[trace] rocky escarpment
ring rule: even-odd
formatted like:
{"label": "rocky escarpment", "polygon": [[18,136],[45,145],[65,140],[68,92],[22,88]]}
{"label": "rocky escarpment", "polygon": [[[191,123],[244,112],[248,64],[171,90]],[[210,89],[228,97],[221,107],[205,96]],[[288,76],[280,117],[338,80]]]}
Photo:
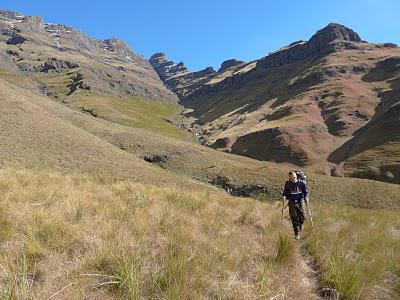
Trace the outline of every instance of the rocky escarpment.
{"label": "rocky escarpment", "polygon": [[[321,57],[335,51],[346,49],[360,49],[363,47],[356,44],[361,41],[360,36],[352,30],[342,25],[331,23],[312,36],[309,41],[297,41],[256,61],[255,68],[249,69],[253,71],[257,69],[276,68],[288,64],[307,59]],[[249,72],[240,72],[227,73],[223,80],[211,81],[190,94],[196,97],[209,95],[217,93],[234,85],[242,85],[247,83]],[[228,60],[223,63],[218,73],[222,73],[226,70],[235,66],[243,66],[245,63],[234,60]]]}
{"label": "rocky escarpment", "polygon": [[[25,73],[48,73],[56,73],[64,77],[63,82],[65,77],[69,77],[71,82],[76,74],[66,74],[71,69],[75,69],[79,66],[86,71],[82,73],[85,78],[86,86],[90,86],[93,93],[100,93],[111,94],[120,96],[121,93],[151,99],[161,99],[176,102],[177,98],[175,94],[166,88],[151,64],[142,56],[137,54],[129,47],[127,43],[119,39],[113,38],[102,40],[92,38],[72,27],[60,24],[45,23],[42,18],[31,16],[26,17],[17,12],[9,11],[0,11],[0,42],[4,41],[10,48],[6,50],[21,71]],[[58,99],[70,95],[68,87],[61,89],[56,84]],[[46,82],[40,82],[41,90],[50,90],[45,88]],[[61,90],[64,91],[64,95],[59,95]]]}
{"label": "rocky escarpment", "polygon": [[[309,41],[297,41],[254,62],[247,63],[239,61],[233,59],[223,62],[217,73],[208,77],[209,80],[203,82],[200,86],[196,85],[184,95],[178,94],[182,101],[187,101],[192,102],[197,98],[210,96],[235,87],[239,88],[248,84],[254,81],[254,72],[258,70],[262,72],[263,69],[274,68],[301,61],[313,59],[318,59],[336,51],[347,50],[356,50],[363,51],[364,47],[381,48],[397,48],[397,45],[392,43],[370,44],[363,42],[358,34],[351,29],[339,24],[331,23],[324,28],[318,31],[311,37]],[[326,68],[321,72],[310,74],[308,80],[314,78],[320,77],[319,82],[323,78],[335,76],[338,72],[343,73],[347,73],[348,66],[335,66],[330,69]],[[351,67],[355,73],[366,72],[365,64]],[[299,84],[301,80],[295,83]],[[290,88],[294,88],[293,84]]]}

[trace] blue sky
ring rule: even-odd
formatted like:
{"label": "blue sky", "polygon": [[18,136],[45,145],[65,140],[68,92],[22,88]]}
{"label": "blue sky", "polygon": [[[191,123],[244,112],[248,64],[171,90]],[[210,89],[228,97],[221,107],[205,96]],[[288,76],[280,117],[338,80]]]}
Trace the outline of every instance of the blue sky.
{"label": "blue sky", "polygon": [[307,40],[314,32],[332,22],[341,23],[353,29],[361,35],[362,39],[373,42],[394,42],[400,45],[400,1],[394,0],[294,0],[290,1],[246,0],[211,0],[193,1],[185,0],[155,1],[151,0],[141,1],[130,1],[48,0],[16,0],[8,1],[0,0],[0,9],[18,10],[25,15],[41,15],[47,22],[66,24],[83,31],[90,36],[102,39],[113,37],[117,37],[127,41],[134,51],[148,58],[155,52],[165,51],[168,57],[177,62],[183,60],[190,70],[195,71],[210,66],[218,69],[222,61],[232,58],[248,61],[257,59],[287,44],[300,39]]}

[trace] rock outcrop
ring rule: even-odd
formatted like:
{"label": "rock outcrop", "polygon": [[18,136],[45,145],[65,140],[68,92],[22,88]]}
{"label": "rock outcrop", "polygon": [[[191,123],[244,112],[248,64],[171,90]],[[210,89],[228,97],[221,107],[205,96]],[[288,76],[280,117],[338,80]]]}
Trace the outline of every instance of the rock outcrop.
{"label": "rock outcrop", "polygon": [[105,48],[106,50],[114,52],[117,55],[123,58],[130,60],[138,59],[140,57],[130,49],[127,43],[119,39],[113,38],[112,39],[108,39],[104,40],[101,44],[101,46]]}
{"label": "rock outcrop", "polygon": [[45,28],[43,19],[41,17],[35,16],[26,16],[28,17],[24,17],[21,23],[21,27],[25,30],[33,32],[40,32],[44,31]]}
{"label": "rock outcrop", "polygon": [[174,92],[180,97],[182,98],[186,97],[194,90],[211,79],[216,72],[212,67],[208,67],[202,70],[195,72],[190,72],[186,67],[183,62],[177,64],[172,61],[167,60],[165,53],[160,52],[153,55],[149,60],[149,61],[160,77],[164,82],[167,87]]}
{"label": "rock outcrop", "polygon": [[234,59],[229,59],[231,60],[227,60],[222,63],[220,69],[219,68],[218,73],[224,72],[226,70],[232,67],[244,64],[245,62]]}
{"label": "rock outcrop", "polygon": [[60,39],[66,39],[73,45],[80,49],[84,50],[93,51],[97,48],[99,43],[95,40],[90,38],[82,32],[71,27],[60,24],[53,24],[45,23],[45,31],[50,34],[50,35],[54,40],[58,41],[58,48],[62,48],[59,43]]}
{"label": "rock outcrop", "polygon": [[18,35],[16,35],[12,37],[7,40],[6,43],[9,45],[18,45],[24,43],[27,39],[25,37]]}
{"label": "rock outcrop", "polygon": [[160,77],[163,81],[167,83],[169,79],[175,76],[185,74],[189,72],[183,62],[176,64],[173,61],[167,60],[166,55],[165,53],[157,53],[153,55],[152,55],[149,61],[157,72]]}
{"label": "rock outcrop", "polygon": [[0,10],[0,18],[2,18],[12,20],[22,20],[24,18],[22,14],[18,12],[14,11],[6,10]]}
{"label": "rock outcrop", "polygon": [[45,73],[52,72],[56,72],[58,73],[66,69],[71,69],[78,68],[79,64],[70,61],[55,59],[57,58],[51,58],[51,59],[44,63],[35,69],[39,72],[47,72]]}

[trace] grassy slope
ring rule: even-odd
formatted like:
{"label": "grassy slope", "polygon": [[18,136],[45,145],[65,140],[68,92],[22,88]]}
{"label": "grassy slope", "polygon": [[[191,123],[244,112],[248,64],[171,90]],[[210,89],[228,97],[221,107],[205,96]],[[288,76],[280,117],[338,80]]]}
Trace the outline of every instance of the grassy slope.
{"label": "grassy slope", "polygon": [[398,129],[399,119],[400,101],[398,97],[400,90],[400,58],[398,56],[393,59],[389,58],[382,60],[364,77],[364,81],[369,83],[371,87],[377,90],[382,103],[375,118],[348,142],[353,145],[344,166],[347,176],[364,177],[368,176],[373,179],[396,183],[400,183],[400,157],[399,153],[400,137],[400,132]]}
{"label": "grassy slope", "polygon": [[200,193],[180,188],[163,188],[124,181],[118,181],[80,176],[66,176],[55,173],[38,173],[8,170],[1,170],[0,175],[0,221],[2,229],[0,239],[2,246],[0,250],[0,294],[2,298],[47,298],[60,291],[59,297],[67,299],[117,299],[163,298],[170,299],[203,299],[207,298],[232,299],[243,299],[268,298],[282,294],[290,298],[313,299],[311,284],[299,279],[305,271],[295,246],[282,231],[279,220],[279,210],[270,204],[230,197],[220,192],[209,191]]}
{"label": "grassy slope", "polygon": [[108,95],[91,93],[83,96],[79,95],[75,95],[69,100],[71,105],[77,108],[82,107],[94,109],[98,113],[98,117],[120,124],[131,127],[139,128],[143,128],[160,134],[177,138],[188,138],[187,133],[168,121],[173,119],[177,116],[180,109],[180,105],[158,100],[148,100],[138,97],[127,96],[123,97],[119,97]]}
{"label": "grassy slope", "polygon": [[104,94],[100,92],[84,91],[79,89],[70,96],[65,96],[68,92],[68,85],[72,83],[72,77],[75,72],[57,74],[41,73],[35,75],[39,82],[43,83],[47,86],[49,95],[63,101],[69,106],[78,110],[82,107],[86,109],[94,109],[97,115],[97,117],[130,127],[141,128],[145,128],[154,132],[177,138],[189,138],[186,132],[177,128],[172,122],[177,116],[181,108],[178,104],[170,101],[144,99],[140,97],[130,96],[123,93],[119,95]]}
{"label": "grassy slope", "polygon": [[0,85],[1,109],[0,108],[1,138],[0,146],[1,152],[0,166],[5,167],[55,169],[70,172],[80,172],[119,177],[128,177],[141,182],[149,182],[169,184],[173,182],[177,184],[193,184],[185,178],[153,166],[133,155],[116,147],[100,138],[71,124],[68,120],[61,118],[56,114],[79,115],[82,120],[94,119],[65,107],[49,99],[21,89],[2,81]]}
{"label": "grassy slope", "polygon": [[[235,198],[214,190],[197,192],[180,187],[159,187],[110,178],[60,174],[53,172],[16,171],[9,169],[0,171],[0,214],[1,234],[0,263],[1,297],[7,299],[22,298],[49,297],[59,292],[58,297],[69,299],[95,298],[114,299],[166,298],[171,299],[213,298],[226,299],[247,299],[279,297],[302,299],[316,299],[312,280],[307,277],[309,270],[300,255],[300,249],[287,234],[290,230],[288,224],[280,222],[280,206],[244,198]],[[400,237],[399,213],[383,210],[379,212],[340,205],[319,204],[314,210],[315,235],[311,233],[310,223],[306,228],[306,241],[311,252],[321,267],[322,286],[336,289],[343,299],[395,298],[399,296],[400,271],[398,242]]]}

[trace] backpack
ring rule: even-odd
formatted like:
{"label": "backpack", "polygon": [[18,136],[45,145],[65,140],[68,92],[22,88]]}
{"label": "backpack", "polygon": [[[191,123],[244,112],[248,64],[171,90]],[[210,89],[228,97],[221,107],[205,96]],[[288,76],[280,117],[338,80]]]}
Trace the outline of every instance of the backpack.
{"label": "backpack", "polygon": [[306,185],[306,176],[304,172],[300,170],[296,170],[295,172],[297,176],[298,180],[304,182]]}

